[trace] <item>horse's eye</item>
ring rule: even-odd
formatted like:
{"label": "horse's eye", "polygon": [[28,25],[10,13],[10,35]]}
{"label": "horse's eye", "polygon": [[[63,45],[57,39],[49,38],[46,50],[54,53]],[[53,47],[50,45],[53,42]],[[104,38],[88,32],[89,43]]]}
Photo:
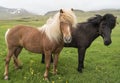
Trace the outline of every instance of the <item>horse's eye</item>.
{"label": "horse's eye", "polygon": [[102,27],[104,28],[107,24],[106,23],[102,23]]}

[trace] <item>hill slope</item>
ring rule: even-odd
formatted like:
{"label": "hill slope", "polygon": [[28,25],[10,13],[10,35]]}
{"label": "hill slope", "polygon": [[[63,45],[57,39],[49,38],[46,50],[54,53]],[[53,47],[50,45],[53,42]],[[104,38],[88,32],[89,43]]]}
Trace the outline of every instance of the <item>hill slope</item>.
{"label": "hill slope", "polygon": [[9,8],[1,7],[0,5],[0,19],[12,19],[17,18],[21,17],[19,18],[26,17],[34,16],[35,14],[32,13],[27,11],[28,10],[22,9]]}

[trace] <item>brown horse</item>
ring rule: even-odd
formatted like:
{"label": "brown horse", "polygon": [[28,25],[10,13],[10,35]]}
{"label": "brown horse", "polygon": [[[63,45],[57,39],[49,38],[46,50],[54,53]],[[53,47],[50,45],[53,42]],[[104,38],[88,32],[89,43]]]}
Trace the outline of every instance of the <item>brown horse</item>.
{"label": "brown horse", "polygon": [[46,24],[40,28],[35,28],[28,26],[19,25],[13,28],[8,30],[5,35],[5,37],[8,49],[8,53],[5,60],[5,66],[4,79],[8,79],[8,73],[9,63],[12,56],[13,56],[14,64],[15,64],[15,68],[19,68],[20,65],[18,60],[18,56],[23,48],[24,48],[34,53],[45,53],[45,57],[46,69],[44,75],[44,77],[47,81],[48,77],[48,73],[50,66],[51,53],[55,54],[54,55],[53,73],[55,74],[57,73],[56,69],[58,61],[58,57],[63,47],[64,43],[70,43],[72,38],[71,35],[71,29],[75,24],[76,26],[76,18],[75,14],[74,14],[72,9],[70,10],[63,10],[61,9],[53,18],[49,18]]}

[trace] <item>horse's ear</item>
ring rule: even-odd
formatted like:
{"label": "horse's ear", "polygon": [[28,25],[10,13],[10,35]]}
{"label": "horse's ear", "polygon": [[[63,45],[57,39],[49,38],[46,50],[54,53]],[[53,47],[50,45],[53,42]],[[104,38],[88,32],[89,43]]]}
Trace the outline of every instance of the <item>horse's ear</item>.
{"label": "horse's ear", "polygon": [[74,11],[73,7],[72,9],[71,7],[71,11]]}
{"label": "horse's ear", "polygon": [[96,17],[100,20],[104,19],[102,18],[104,17],[98,14],[96,14]]}
{"label": "horse's ear", "polygon": [[62,9],[60,9],[60,13],[64,13]]}
{"label": "horse's ear", "polygon": [[96,13],[96,17],[103,17],[101,15],[97,14]]}

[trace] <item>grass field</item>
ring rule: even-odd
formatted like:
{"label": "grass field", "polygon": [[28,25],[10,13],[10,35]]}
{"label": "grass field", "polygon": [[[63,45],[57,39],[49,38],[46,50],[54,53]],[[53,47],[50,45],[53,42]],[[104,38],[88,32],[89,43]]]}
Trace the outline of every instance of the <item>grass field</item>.
{"label": "grass field", "polygon": [[[94,42],[91,46],[87,51],[85,61],[85,68],[82,73],[77,72],[77,63],[78,65],[77,58],[77,49],[73,48],[64,48],[61,53],[59,60],[58,67],[58,73],[57,75],[53,75],[52,72],[52,63],[49,75],[49,79],[50,79],[49,83],[120,83],[120,25],[117,25],[113,31],[112,36],[112,44],[109,46],[108,47],[104,46],[102,38],[100,37],[94,41]],[[8,20],[10,21],[0,21],[0,83],[47,83],[47,82],[43,80],[43,76],[45,69],[45,65],[40,63],[41,59],[41,54],[36,54],[23,50],[19,57],[20,61],[22,62],[23,68],[20,70],[15,70],[14,67],[12,59],[10,63],[9,74],[10,80],[5,80],[3,79],[4,67],[4,61],[7,51],[7,50],[4,39],[4,35],[7,29],[10,28],[15,25],[20,24],[28,25],[33,26],[40,26],[46,22],[42,20],[36,21],[30,21],[12,20],[14,21]],[[118,21],[120,22],[120,18]]]}

